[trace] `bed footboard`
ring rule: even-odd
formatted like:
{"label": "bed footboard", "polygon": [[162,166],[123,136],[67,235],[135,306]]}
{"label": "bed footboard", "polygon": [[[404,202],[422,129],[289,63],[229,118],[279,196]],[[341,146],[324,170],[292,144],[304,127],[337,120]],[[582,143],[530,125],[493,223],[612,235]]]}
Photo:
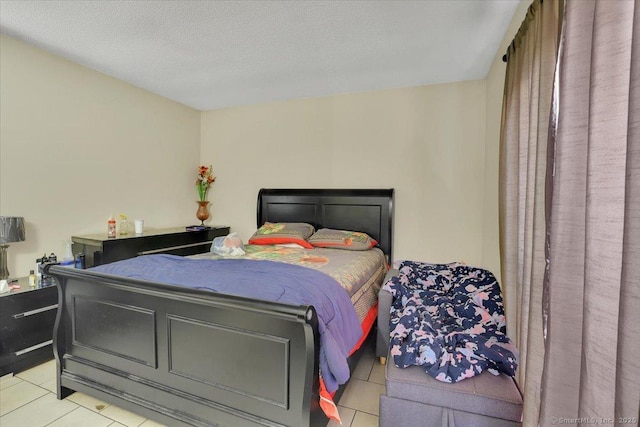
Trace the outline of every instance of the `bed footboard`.
{"label": "bed footboard", "polygon": [[54,330],[54,351],[57,364],[57,395],[60,400],[75,391],[80,391],[169,425],[218,426],[266,425],[275,426],[295,426],[326,425],[327,420],[318,406],[318,328],[315,310],[309,306],[291,306],[112,276],[48,265],[44,270],[58,281],[59,307]]}

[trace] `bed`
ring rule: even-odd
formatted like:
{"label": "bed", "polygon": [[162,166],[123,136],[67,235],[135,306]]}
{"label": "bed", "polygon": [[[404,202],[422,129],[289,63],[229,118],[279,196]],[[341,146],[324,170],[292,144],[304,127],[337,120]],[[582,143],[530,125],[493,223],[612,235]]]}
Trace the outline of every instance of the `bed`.
{"label": "bed", "polygon": [[[57,395],[60,400],[77,390],[166,424],[202,426],[219,425],[324,426],[328,421],[320,407],[320,336],[318,314],[315,307],[307,304],[295,305],[250,298],[134,278],[50,265],[44,269],[57,279],[60,304],[54,330],[54,351],[57,368]],[[267,223],[300,222],[312,224],[316,229],[327,228],[365,232],[376,240],[387,261],[392,258],[393,189],[367,189],[361,190],[263,189],[258,193],[257,226]],[[351,367],[357,360],[357,352],[348,360]],[[343,385],[333,397],[339,400]]]}

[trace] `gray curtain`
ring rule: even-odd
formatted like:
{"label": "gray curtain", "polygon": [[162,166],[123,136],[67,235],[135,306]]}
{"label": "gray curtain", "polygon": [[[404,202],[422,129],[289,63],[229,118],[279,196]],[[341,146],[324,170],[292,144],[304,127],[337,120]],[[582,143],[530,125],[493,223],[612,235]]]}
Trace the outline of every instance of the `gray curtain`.
{"label": "gray curtain", "polygon": [[535,1],[509,51],[503,110],[500,161],[500,204],[502,273],[509,332],[521,350],[521,364],[517,379],[525,395],[524,426],[579,425],[637,425],[640,414],[640,0],[568,0],[563,8],[557,0]]}
{"label": "gray curtain", "polygon": [[563,1],[535,0],[531,6],[519,31],[507,52],[508,60],[506,73],[500,151],[500,230],[502,287],[505,303],[508,333],[520,351],[517,381],[524,394],[524,426],[534,426],[538,423],[541,380],[544,357],[542,306],[542,286],[545,269],[545,176],[547,165],[547,144],[554,78],[562,17]]}
{"label": "gray curtain", "polygon": [[640,398],[640,0],[609,1],[569,0],[566,5],[556,80],[553,123],[548,176],[548,273],[544,282],[543,301],[546,336],[541,400],[540,425],[554,425],[562,419],[577,420],[576,425],[593,425],[595,419],[606,425],[638,425]]}

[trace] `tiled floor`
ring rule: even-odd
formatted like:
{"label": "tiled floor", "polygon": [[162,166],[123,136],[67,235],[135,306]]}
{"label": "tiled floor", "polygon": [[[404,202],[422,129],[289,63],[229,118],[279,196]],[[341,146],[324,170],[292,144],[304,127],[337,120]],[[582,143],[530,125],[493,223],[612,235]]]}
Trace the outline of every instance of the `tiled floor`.
{"label": "tiled floor", "polygon": [[[55,398],[55,361],[50,361],[14,376],[8,375],[0,378],[0,427],[76,427],[115,427],[128,426],[152,427],[161,425],[156,422],[78,392],[61,401]],[[343,427],[378,427],[379,395],[385,392],[384,377],[384,368],[375,358],[371,345],[368,344],[338,405]],[[327,427],[335,427],[340,425],[332,421]]]}

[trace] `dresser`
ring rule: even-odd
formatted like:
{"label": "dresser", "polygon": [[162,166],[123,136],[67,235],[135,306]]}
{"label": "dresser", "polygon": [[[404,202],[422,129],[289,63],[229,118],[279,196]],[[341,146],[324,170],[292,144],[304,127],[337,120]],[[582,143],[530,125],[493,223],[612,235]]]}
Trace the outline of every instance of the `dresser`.
{"label": "dresser", "polygon": [[12,284],[20,287],[0,295],[0,376],[13,372],[18,372],[36,365],[53,358],[52,341],[53,328],[57,311],[58,303],[57,286],[30,288],[28,282],[28,278],[24,277]]}
{"label": "dresser", "polygon": [[213,238],[221,236],[226,236],[231,229],[227,226],[214,226],[204,230],[192,231],[186,231],[184,227],[156,229],[146,229],[142,235],[131,234],[125,235],[118,235],[114,238],[108,238],[106,233],[97,234],[72,236],[72,249],[74,254],[85,254],[85,267],[90,267],[130,258],[141,255],[154,254],[168,254],[184,256],[192,255],[209,251]]}

